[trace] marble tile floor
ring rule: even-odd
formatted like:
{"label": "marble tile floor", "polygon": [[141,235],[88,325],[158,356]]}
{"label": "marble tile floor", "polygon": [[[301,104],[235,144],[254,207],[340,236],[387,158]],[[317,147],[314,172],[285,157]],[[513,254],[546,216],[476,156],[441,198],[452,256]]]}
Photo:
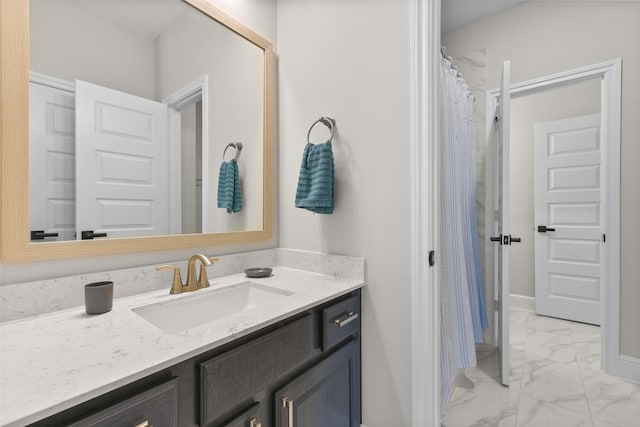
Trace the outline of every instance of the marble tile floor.
{"label": "marble tile floor", "polygon": [[528,311],[512,309],[510,315],[510,387],[503,387],[501,383],[496,346],[482,346],[477,347],[478,367],[465,370],[466,381],[454,393],[449,411],[443,421],[443,427],[469,427],[484,426],[513,427],[629,427],[640,426],[640,385],[600,372],[600,327],[540,316]]}

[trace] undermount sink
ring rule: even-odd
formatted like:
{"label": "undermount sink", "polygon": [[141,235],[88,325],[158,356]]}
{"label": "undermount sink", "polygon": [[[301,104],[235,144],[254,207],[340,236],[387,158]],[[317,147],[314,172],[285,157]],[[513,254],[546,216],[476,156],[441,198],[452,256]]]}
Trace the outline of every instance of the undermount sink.
{"label": "undermount sink", "polygon": [[131,309],[137,314],[158,328],[169,333],[178,333],[266,304],[279,300],[294,293],[254,282],[248,281],[216,289],[210,289],[201,290],[180,298],[152,304]]}

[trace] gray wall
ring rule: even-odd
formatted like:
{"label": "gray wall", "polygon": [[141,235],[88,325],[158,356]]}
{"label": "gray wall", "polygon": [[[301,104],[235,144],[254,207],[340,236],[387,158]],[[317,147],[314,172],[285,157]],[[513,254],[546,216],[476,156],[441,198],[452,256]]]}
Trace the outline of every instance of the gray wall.
{"label": "gray wall", "polygon": [[[363,290],[362,361],[363,422],[367,427],[410,426],[411,341],[410,305],[409,84],[409,2],[401,0],[385,1],[311,1],[279,1],[278,29],[280,80],[280,244],[285,247],[366,257],[367,287]],[[293,207],[301,158],[309,126],[323,115],[336,118],[337,128],[334,149],[336,176],[336,209],[333,215],[319,215]],[[329,133],[326,129],[318,129],[316,142]]]}
{"label": "gray wall", "polygon": [[640,57],[640,25],[640,2],[590,2],[586,1],[556,2],[530,1],[501,13],[445,34],[443,41],[452,55],[486,48],[488,57],[488,87],[499,87],[501,63],[508,58],[512,63],[512,81],[517,82],[619,57],[623,60],[622,83],[622,108],[621,221],[621,305],[620,309],[621,327],[621,353],[640,358],[640,336],[637,332],[640,316],[637,304],[640,299],[640,287],[637,279],[640,275],[640,264],[636,259],[640,249],[640,194],[637,190],[637,184],[640,180],[640,170],[637,166],[637,160],[640,156],[640,120]]}
{"label": "gray wall", "polygon": [[[195,10],[189,9],[170,24],[155,40],[156,88],[157,100],[161,101],[203,75],[208,76],[208,93],[204,95],[208,100],[208,167],[203,172],[203,181],[209,183],[208,202],[205,206],[206,232],[220,232],[262,229],[263,157],[264,55],[261,49],[228,29]],[[242,184],[243,210],[229,215],[225,209],[217,207],[217,197],[219,170],[225,148],[229,142],[242,142],[243,149],[238,159],[239,176]],[[235,149],[228,149],[225,159],[229,162],[235,155]]]}
{"label": "gray wall", "polygon": [[511,267],[510,282],[512,294],[534,297],[534,234],[534,153],[533,126],[538,123],[563,119],[600,112],[600,80],[593,80],[568,87],[512,100],[511,117],[511,139],[512,143],[511,160],[511,227],[513,235],[522,237],[522,243],[511,251]]}
{"label": "gray wall", "polygon": [[153,40],[119,26],[104,18],[92,13],[72,2],[30,2],[30,70],[73,82],[75,78],[150,99],[154,99],[154,67]]}

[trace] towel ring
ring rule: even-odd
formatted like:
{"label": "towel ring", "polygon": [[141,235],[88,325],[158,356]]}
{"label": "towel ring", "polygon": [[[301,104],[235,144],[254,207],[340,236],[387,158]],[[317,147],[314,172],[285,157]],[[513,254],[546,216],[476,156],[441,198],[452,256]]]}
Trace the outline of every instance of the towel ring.
{"label": "towel ring", "polygon": [[333,139],[335,130],[335,122],[334,118],[324,117],[325,116],[321,117],[313,123],[309,129],[307,136],[307,141],[310,145],[311,144],[310,139],[310,135],[311,131],[314,127],[316,124],[321,123],[328,127],[329,128],[331,132],[330,140],[332,143]]}
{"label": "towel ring", "polygon": [[236,149],[236,153],[235,160],[237,161],[238,158],[243,147],[243,144],[240,142],[229,142],[223,152],[222,160],[224,161],[227,150],[231,147],[235,148]]}

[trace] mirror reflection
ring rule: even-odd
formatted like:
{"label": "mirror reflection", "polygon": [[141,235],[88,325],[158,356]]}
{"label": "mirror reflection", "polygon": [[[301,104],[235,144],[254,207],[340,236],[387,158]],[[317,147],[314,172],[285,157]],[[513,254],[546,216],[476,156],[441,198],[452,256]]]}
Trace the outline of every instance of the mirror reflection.
{"label": "mirror reflection", "polygon": [[[91,0],[87,1],[31,0],[30,5],[30,152],[29,156],[31,242],[63,240],[259,230],[263,229],[264,51],[190,5],[178,0],[128,1]],[[228,148],[229,143],[241,143],[242,149]]]}

